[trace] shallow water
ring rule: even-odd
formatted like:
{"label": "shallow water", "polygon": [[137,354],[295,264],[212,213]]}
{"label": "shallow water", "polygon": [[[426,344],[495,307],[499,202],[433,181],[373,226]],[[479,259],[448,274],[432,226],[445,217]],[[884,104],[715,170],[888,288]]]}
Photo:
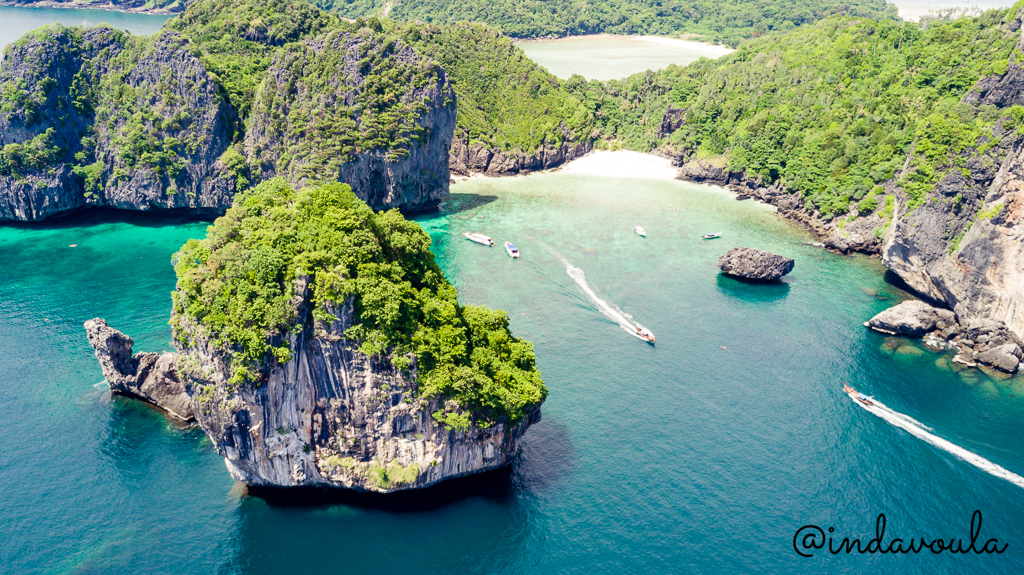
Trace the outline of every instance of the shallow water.
{"label": "shallow water", "polygon": [[[886,339],[864,329],[860,322],[906,295],[884,282],[878,261],[836,256],[801,243],[810,239],[762,205],[738,201],[721,189],[668,181],[603,179],[557,173],[499,180],[483,179],[456,184],[444,212],[418,220],[434,239],[434,252],[464,301],[507,309],[515,333],[534,342],[540,368],[551,391],[541,423],[532,428],[512,470],[396,499],[244,497],[200,431],[179,426],[136,400],[109,397],[80,325],[97,315],[136,338],[137,350],[169,349],[168,296],[174,282],[169,256],[188,238],[204,235],[205,223],[95,212],[44,225],[0,226],[0,422],[0,534],[0,564],[10,573],[272,573],[314,571],[421,573],[793,572],[849,573],[882,569],[913,573],[1019,573],[1022,568],[1024,491],[855,406],[840,390],[844,380],[930,428],[935,434],[1018,474],[1024,473],[1024,387],[1019,380],[996,382],[974,371],[970,382],[934,364],[941,356]],[[809,522],[869,540],[878,512],[888,514],[888,537],[965,537],[973,510],[984,512],[983,535],[1011,543],[1002,556],[823,556],[803,560],[791,549],[794,531]],[[748,285],[718,276],[715,258],[737,244],[769,249],[798,259],[794,272],[780,285]],[[566,262],[579,269],[593,294],[657,334],[657,348],[628,335],[567,272]],[[491,234],[499,245],[490,249],[461,239],[470,230]],[[512,262],[500,247],[501,241],[514,240],[524,257]],[[708,230],[725,232],[719,241],[697,239]],[[631,233],[636,224],[647,228],[646,240]]]}
{"label": "shallow water", "polygon": [[81,25],[90,26],[106,23],[117,29],[128,30],[134,34],[147,35],[155,33],[170,16],[128,13],[103,10],[0,6],[0,47],[4,47],[18,39],[30,30],[55,23],[71,26]]}
{"label": "shallow water", "polygon": [[603,81],[622,78],[647,70],[659,70],[672,64],[683,65],[693,62],[704,56],[714,58],[718,56],[718,47],[710,48],[700,43],[659,43],[628,36],[599,35],[593,36],[572,37],[555,40],[515,42],[528,57],[559,78],[565,79],[577,73],[587,78]]}

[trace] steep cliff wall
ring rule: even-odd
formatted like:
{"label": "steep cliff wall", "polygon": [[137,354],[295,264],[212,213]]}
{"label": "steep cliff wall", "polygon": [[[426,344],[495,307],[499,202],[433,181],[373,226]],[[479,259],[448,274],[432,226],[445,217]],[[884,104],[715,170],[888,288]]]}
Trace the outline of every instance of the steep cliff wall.
{"label": "steep cliff wall", "polygon": [[182,209],[217,212],[227,209],[237,191],[280,173],[296,184],[344,179],[376,209],[398,207],[410,211],[433,208],[448,191],[448,150],[455,121],[455,99],[444,70],[376,27],[345,23],[299,0],[270,0],[253,4],[228,0],[198,0],[154,37],[135,37],[106,28],[83,29],[55,26],[33,31],[11,46],[0,68],[0,220],[40,220],[91,205],[134,210]]}
{"label": "steep cliff wall", "polygon": [[282,50],[274,58],[256,101],[244,146],[260,180],[280,175],[301,186],[310,181],[342,181],[350,184],[363,200],[376,209],[395,207],[411,210],[434,208],[448,192],[449,174],[447,160],[456,114],[455,95],[443,70],[402,43],[365,27],[354,33],[334,31]]}
{"label": "steep cliff wall", "polygon": [[458,431],[445,428],[430,415],[443,407],[443,399],[419,400],[415,366],[408,370],[398,370],[386,360],[359,352],[360,343],[343,336],[356,320],[352,304],[327,309],[338,319],[327,323],[315,321],[310,314],[308,285],[301,280],[296,286],[300,292],[299,329],[288,334],[288,344],[294,351],[289,361],[270,370],[257,386],[245,386],[235,390],[227,383],[231,359],[187,327],[189,346],[181,349],[182,374],[193,393],[196,418],[225,460],[232,477],[252,485],[285,486],[332,486],[374,491],[390,491],[422,487],[447,479],[501,467],[511,461],[527,428],[540,419],[539,407],[531,410],[524,420],[514,425],[498,424]]}
{"label": "steep cliff wall", "polygon": [[452,140],[449,161],[449,166],[452,173],[465,176],[476,174],[483,174],[489,176],[505,176],[520,175],[535,171],[553,168],[590,152],[593,148],[593,142],[588,139],[577,140],[563,124],[562,129],[565,133],[565,139],[552,143],[545,140],[540,148],[531,154],[520,150],[504,150],[500,148],[489,148],[479,141],[468,146],[469,136],[464,132]]}
{"label": "steep cliff wall", "polygon": [[526,429],[538,420],[547,391],[536,368],[532,345],[511,335],[506,313],[477,306],[461,306],[429,250],[430,236],[395,210],[376,214],[344,185],[334,183],[296,191],[283,180],[274,178],[240,194],[231,208],[209,228],[206,240],[189,240],[174,257],[178,283],[172,298],[171,322],[177,354],[132,354],[132,340],[97,318],[84,326],[113,390],[138,396],[195,419],[207,433],[234,477],[256,486],[333,486],[381,492],[420,487],[448,478],[493,469],[510,462]]}
{"label": "steep cliff wall", "polygon": [[[983,77],[963,99],[965,105],[997,107],[1005,115],[994,128],[985,131],[975,144],[961,154],[962,169],[949,171],[920,206],[911,206],[912,199],[899,188],[895,198],[895,216],[888,228],[882,254],[886,266],[919,292],[955,311],[961,323],[977,320],[992,320],[1005,325],[1019,338],[1024,337],[1024,234],[1020,224],[1024,215],[1024,135],[1018,126],[1021,118],[1017,108],[1024,100],[1024,69],[1012,57],[1004,73]],[[1021,30],[1022,15],[1007,24],[1014,30]],[[1018,56],[1024,48],[1023,33],[1016,49]]]}
{"label": "steep cliff wall", "polygon": [[227,208],[235,185],[218,159],[230,144],[230,110],[219,96],[217,86],[183,37],[167,30],[152,38],[138,38],[107,28],[84,29],[55,27],[34,32],[12,45],[0,69],[3,103],[0,107],[0,144],[6,145],[0,158],[0,220],[39,220],[84,206],[108,206],[124,209]]}

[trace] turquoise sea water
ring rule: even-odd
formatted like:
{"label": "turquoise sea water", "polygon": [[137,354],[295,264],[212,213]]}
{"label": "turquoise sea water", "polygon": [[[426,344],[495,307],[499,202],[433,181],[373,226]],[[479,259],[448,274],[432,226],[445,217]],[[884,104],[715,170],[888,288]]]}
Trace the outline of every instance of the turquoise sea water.
{"label": "turquoise sea water", "polygon": [[[234,484],[202,433],[133,400],[109,396],[81,327],[96,315],[135,337],[137,350],[169,349],[170,256],[187,238],[203,236],[206,223],[95,211],[47,224],[0,226],[0,535],[0,571],[7,573],[453,573],[822,572],[1019,573],[1024,566],[1024,489],[979,469],[863,410],[840,392],[840,381],[849,382],[949,440],[1018,474],[1024,473],[1024,386],[1019,379],[1000,383],[983,376],[963,377],[936,365],[944,356],[909,346],[894,356],[882,350],[885,340],[860,323],[906,295],[884,282],[878,261],[836,256],[802,243],[810,238],[757,203],[736,201],[723,190],[678,182],[603,179],[557,174],[457,183],[443,213],[418,220],[433,238],[435,255],[465,301],[507,309],[515,333],[532,341],[550,393],[542,422],[528,432],[522,454],[510,470],[395,499],[251,496]],[[1011,544],[1003,556],[821,556],[802,560],[791,548],[795,529],[810,523],[869,540],[878,512],[888,514],[887,537],[965,537],[973,510],[984,512],[983,534]],[[748,285],[719,276],[715,258],[737,244],[768,249],[797,258],[796,268],[781,285]],[[594,296],[657,334],[657,348],[634,338],[609,317]],[[517,243],[522,260],[460,238],[470,229]],[[723,239],[704,243],[699,234],[723,230]],[[631,233],[636,224],[647,228],[646,240]]]}

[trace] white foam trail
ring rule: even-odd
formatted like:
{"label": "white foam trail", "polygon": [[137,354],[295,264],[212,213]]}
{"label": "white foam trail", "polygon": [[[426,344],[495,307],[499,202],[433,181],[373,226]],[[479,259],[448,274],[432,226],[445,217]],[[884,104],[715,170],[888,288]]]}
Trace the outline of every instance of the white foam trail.
{"label": "white foam trail", "polygon": [[858,400],[850,393],[850,398],[859,406],[916,437],[957,457],[995,476],[1011,482],[1020,487],[1024,488],[1024,478],[980,456],[929,432],[926,427],[908,416],[894,411],[872,397],[873,406],[869,406]]}
{"label": "white foam trail", "polygon": [[598,308],[601,313],[616,323],[623,329],[638,339],[644,339],[637,333],[637,329],[643,329],[642,325],[635,321],[632,316],[626,313],[613,304],[599,297],[586,280],[584,272],[570,263],[564,256],[542,242],[534,240],[566,266],[566,272],[576,283],[579,287]]}

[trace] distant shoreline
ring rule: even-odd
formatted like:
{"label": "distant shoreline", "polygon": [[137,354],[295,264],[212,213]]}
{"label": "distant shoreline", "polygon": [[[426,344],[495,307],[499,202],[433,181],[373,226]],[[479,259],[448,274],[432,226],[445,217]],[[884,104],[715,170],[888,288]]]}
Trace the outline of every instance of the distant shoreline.
{"label": "distant shoreline", "polygon": [[175,11],[162,8],[148,8],[144,7],[132,8],[119,7],[109,3],[84,4],[78,3],[61,2],[53,0],[43,0],[35,2],[18,2],[10,0],[0,0],[0,6],[5,6],[32,9],[30,8],[51,8],[73,10],[101,10],[113,12],[169,16],[173,16],[182,13],[179,11]]}

